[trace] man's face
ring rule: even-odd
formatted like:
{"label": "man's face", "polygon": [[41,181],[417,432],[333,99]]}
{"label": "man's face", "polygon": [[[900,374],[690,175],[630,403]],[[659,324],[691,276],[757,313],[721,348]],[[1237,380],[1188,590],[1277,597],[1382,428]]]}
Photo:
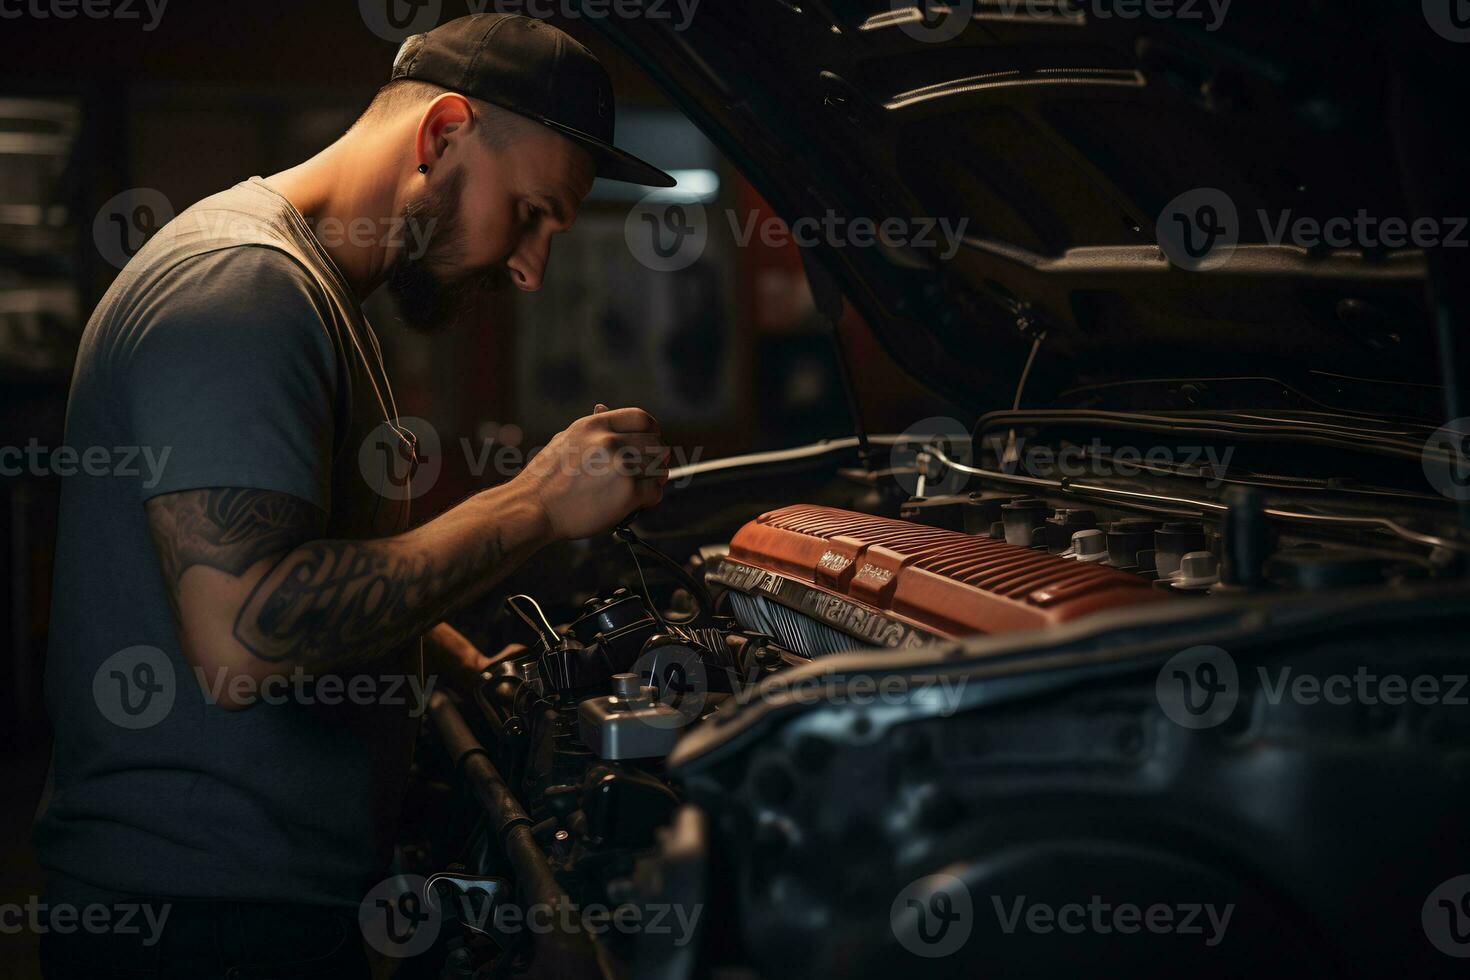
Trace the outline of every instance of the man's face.
{"label": "man's face", "polygon": [[407,325],[421,331],[435,332],[475,318],[489,296],[511,284],[530,292],[540,289],[548,266],[552,235],[569,230],[595,178],[592,157],[574,143],[542,125],[523,127],[508,144],[496,149],[477,137],[459,142],[457,157],[437,180],[431,180],[423,196],[405,206],[405,250],[391,269],[387,284]]}

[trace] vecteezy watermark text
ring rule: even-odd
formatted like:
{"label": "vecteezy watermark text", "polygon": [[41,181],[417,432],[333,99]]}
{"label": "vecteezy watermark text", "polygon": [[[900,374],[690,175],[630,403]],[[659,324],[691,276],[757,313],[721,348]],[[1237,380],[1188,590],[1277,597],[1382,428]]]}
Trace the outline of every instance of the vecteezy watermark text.
{"label": "vecteezy watermark text", "polygon": [[1405,675],[1396,673],[1380,674],[1360,665],[1353,674],[1333,674],[1325,676],[1295,672],[1291,666],[1284,666],[1273,672],[1258,666],[1258,676],[1267,701],[1274,706],[1286,700],[1303,705],[1327,704],[1337,706],[1359,704],[1367,706],[1387,705],[1396,706],[1412,703],[1420,706],[1445,705],[1462,707],[1470,704],[1466,692],[1470,675]]}
{"label": "vecteezy watermark text", "polygon": [[45,447],[33,436],[24,446],[0,446],[0,477],[18,477],[24,475],[40,477],[55,476],[68,477],[80,474],[89,476],[144,477],[141,485],[148,490],[159,485],[172,447],[163,447],[160,451],[150,446],[99,446],[77,447],[69,446]]}
{"label": "vecteezy watermark text", "polygon": [[[1403,705],[1464,707],[1470,704],[1470,675],[1382,673],[1360,664],[1352,673],[1315,674],[1286,665],[1274,668],[1258,664],[1255,675],[1266,704],[1275,706],[1285,702],[1305,706],[1325,705],[1332,706],[1398,707]],[[1233,656],[1218,646],[1198,646],[1174,655],[1164,664],[1156,678],[1156,694],[1162,710],[1175,724],[1192,729],[1213,728],[1231,719],[1243,694],[1240,671]]]}
{"label": "vecteezy watermark text", "polygon": [[[357,455],[362,478],[379,494],[392,500],[413,500],[433,489],[444,467],[443,446],[436,427],[424,418],[405,416],[394,422],[382,422],[365,437]],[[700,462],[705,447],[669,446],[666,460],[655,465],[642,450],[626,446],[615,449],[597,447],[561,452],[554,463],[560,472],[572,476],[655,476]],[[462,436],[458,442],[468,474],[475,479],[513,478],[551,449],[544,445],[523,448],[524,432],[517,424],[484,423],[477,439]],[[688,484],[692,475],[669,481],[676,489]]]}
{"label": "vecteezy watermark text", "polygon": [[474,15],[488,13],[517,14],[541,20],[569,20],[640,19],[667,23],[676,32],[686,31],[693,22],[700,0],[467,0],[462,4],[445,4],[443,0],[359,0],[359,12],[366,27],[376,35],[398,44],[412,35],[428,32],[446,19],[464,14]]}
{"label": "vecteezy watermark text", "polygon": [[1169,934],[1201,936],[1205,947],[1215,947],[1222,941],[1235,909],[1234,903],[1218,907],[1212,903],[1151,903],[1146,906],[1128,902],[1110,903],[1094,893],[1086,903],[1076,902],[1054,905],[1042,902],[1028,902],[1027,896],[1019,895],[1008,901],[993,895],[990,900],[1003,933],[1014,934],[1018,929],[1038,934],[1057,932],[1072,935],[1091,933],[1100,935],[1149,933],[1159,935]]}
{"label": "vecteezy watermark text", "polygon": [[[1287,208],[1276,212],[1257,208],[1253,215],[1260,231],[1259,240],[1271,246],[1290,246],[1308,250],[1366,251],[1470,247],[1470,217],[1414,217],[1374,215],[1361,208],[1351,215],[1308,216]],[[1228,265],[1245,237],[1244,220],[1235,201],[1222,189],[1205,187],[1186,191],[1167,203],[1156,222],[1156,236],[1160,249],[1171,264],[1192,271],[1210,271]]]}
{"label": "vecteezy watermark text", "polygon": [[441,930],[446,912],[453,911],[459,920],[481,933],[509,938],[524,932],[536,936],[560,933],[602,935],[611,932],[671,936],[673,945],[680,948],[692,942],[703,911],[702,904],[659,903],[607,905],[597,903],[579,904],[565,897],[554,903],[537,902],[524,905],[508,901],[491,901],[483,894],[459,892],[451,883],[438,882],[432,887],[419,875],[401,875],[384,880],[368,892],[359,907],[359,925],[365,939],[375,950],[391,958],[413,957],[431,947]]}
{"label": "vecteezy watermark text", "polygon": [[1187,473],[1205,478],[1204,486],[1217,487],[1223,483],[1235,447],[1220,448],[1213,446],[1111,446],[1096,438],[1087,444],[1066,445],[1059,448],[1027,443],[1023,435],[1011,440],[999,433],[985,436],[984,444],[993,451],[1001,469],[1009,473],[1047,474],[1067,478],[1090,477],[1134,477],[1149,473]]}
{"label": "vecteezy watermark text", "polygon": [[809,675],[794,677],[785,673],[778,673],[766,679],[764,683],[743,688],[738,696],[741,703],[783,697],[797,704],[850,705],[860,707],[879,705],[912,705],[916,703],[934,703],[941,717],[951,717],[959,707],[967,682],[966,678],[946,675],[915,677],[896,675],[877,676],[859,673],[839,676]]}
{"label": "vecteezy watermark text", "polygon": [[[1146,474],[1171,474],[1195,477],[1211,488],[1221,486],[1227,475],[1235,447],[1200,445],[1112,446],[1095,437],[1090,442],[1056,446],[1028,442],[1025,436],[997,432],[984,435],[978,443],[997,469],[1003,473],[1066,478],[1136,477]],[[972,466],[975,444],[968,426],[951,417],[933,417],[909,426],[890,449],[889,464],[901,486],[910,494],[935,496],[960,492],[971,478],[961,467]],[[942,461],[938,453],[942,454],[954,467]]]}
{"label": "vecteezy watermark text", "polygon": [[[93,237],[99,255],[113,267],[122,268],[161,230],[172,236],[186,235],[192,240],[235,242],[252,237],[258,229],[258,221],[232,212],[211,210],[177,212],[166,195],[154,188],[140,187],[123,191],[104,202],[93,221]],[[351,218],[331,217],[307,219],[312,233],[324,247],[390,248],[400,250],[407,259],[420,259],[427,253],[438,225],[437,217],[421,218],[412,215],[378,216],[359,215]]]}
{"label": "vecteezy watermark text", "polygon": [[[356,705],[406,706],[410,718],[422,717],[438,681],[437,675],[420,676],[415,673],[312,674],[300,666],[285,674],[272,674],[261,678],[221,669],[211,672],[202,667],[193,667],[194,676],[207,703],[321,706]],[[102,662],[93,677],[93,698],[99,710],[107,720],[124,729],[138,730],[152,727],[167,719],[177,698],[179,673],[167,653],[156,647],[141,644],[118,651]]]}
{"label": "vecteezy watermark text", "polygon": [[[1083,900],[1056,904],[1033,900],[1025,894],[1005,896],[993,894],[988,899],[1001,932],[1009,936],[1021,931],[1043,935],[1059,932],[1065,934],[1128,935],[1139,934],[1198,936],[1205,947],[1217,947],[1224,939],[1236,907],[1233,903],[1150,902],[1145,904],[1109,901],[1095,893]],[[965,882],[950,874],[933,874],[912,882],[900,891],[890,908],[890,923],[896,938],[906,949],[924,958],[938,958],[958,952],[967,942],[975,924],[976,904]]]}
{"label": "vecteezy watermark text", "polygon": [[[926,216],[873,218],[865,216],[848,217],[829,209],[823,216],[803,216],[789,223],[780,217],[756,210],[741,212],[725,208],[723,216],[736,247],[747,248],[756,243],[772,249],[795,245],[806,249],[822,245],[838,249],[883,247],[891,249],[912,248],[930,250],[943,261],[952,260],[962,247],[970,219]],[[658,191],[646,197],[630,211],[625,223],[625,241],[637,262],[655,271],[672,272],[693,266],[703,255],[709,243],[710,218],[705,208],[698,203],[665,200]]]}
{"label": "vecteezy watermark text", "polygon": [[[482,439],[477,449],[470,438],[461,438],[460,443],[470,474],[481,478],[488,473],[508,477],[516,475],[532,460],[543,456],[548,450],[545,446],[523,450],[516,444],[507,444],[503,436],[496,440]],[[626,476],[647,476],[647,458],[638,450],[628,447],[617,450],[590,449],[584,452],[560,454],[558,464],[566,474],[599,476],[611,474]],[[674,446],[669,448],[669,464],[671,468],[681,468],[698,462],[703,456],[703,446],[691,447]],[[688,478],[670,484],[679,487],[688,483]]]}
{"label": "vecteezy watermark text", "polygon": [[0,0],[0,19],[7,20],[26,18],[41,20],[70,20],[79,17],[96,20],[111,19],[123,21],[143,20],[142,28],[146,33],[157,29],[169,0]]}
{"label": "vecteezy watermark text", "polygon": [[1028,19],[1046,23],[1062,22],[1080,25],[1090,21],[1178,20],[1203,22],[1204,31],[1213,32],[1222,28],[1233,0],[916,0],[890,0],[891,10],[869,19],[865,27],[897,27],[916,40],[928,43],[942,43],[956,38],[974,21],[1000,19],[1016,21]]}
{"label": "vecteezy watermark text", "polygon": [[671,935],[673,946],[683,946],[691,941],[703,909],[701,904],[687,906],[675,903],[627,904],[612,906],[596,903],[581,905],[567,898],[554,904],[536,903],[523,907],[510,903],[497,904],[492,912],[482,906],[476,910],[472,903],[463,903],[461,909],[462,919],[476,924],[487,932],[487,923],[497,933],[509,935],[524,931],[533,935],[585,933],[599,935],[614,931],[627,935]]}
{"label": "vecteezy watermark text", "polygon": [[1274,215],[1264,210],[1257,210],[1256,215],[1264,231],[1265,240],[1272,245],[1291,244],[1310,249],[1325,246],[1336,249],[1364,248],[1368,249],[1431,248],[1440,246],[1458,248],[1470,246],[1466,231],[1470,219],[1463,217],[1442,220],[1426,217],[1410,220],[1398,217],[1379,218],[1360,208],[1353,217],[1332,217],[1324,220],[1295,214],[1289,208]]}
{"label": "vecteezy watermark text", "polygon": [[79,906],[67,903],[46,903],[33,894],[23,904],[14,902],[0,904],[0,934],[13,935],[27,930],[34,934],[52,933],[65,936],[79,931],[90,934],[143,935],[141,946],[152,947],[158,943],[172,908],[171,904],[121,903],[113,905],[95,903]]}
{"label": "vecteezy watermark text", "polygon": [[671,29],[677,32],[685,31],[692,24],[701,0],[468,0],[467,5],[471,12],[493,12],[523,15],[543,20],[554,19],[572,20],[637,19],[668,22]]}
{"label": "vecteezy watermark text", "polygon": [[417,674],[359,674],[348,676],[333,674],[313,675],[299,666],[289,674],[274,674],[259,678],[222,669],[214,671],[212,678],[203,667],[195,667],[194,672],[208,703],[217,704],[222,698],[234,703],[286,704],[336,706],[341,704],[407,706],[410,718],[421,718],[439,679],[433,674],[421,679]]}

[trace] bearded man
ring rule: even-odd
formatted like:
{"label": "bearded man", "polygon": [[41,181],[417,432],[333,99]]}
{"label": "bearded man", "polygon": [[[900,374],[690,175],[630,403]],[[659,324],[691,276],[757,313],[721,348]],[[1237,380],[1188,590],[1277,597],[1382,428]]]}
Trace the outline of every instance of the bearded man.
{"label": "bearded man", "polygon": [[[478,312],[488,293],[508,285],[532,292],[543,284],[553,236],[570,228],[596,176],[663,187],[673,178],[615,148],[611,80],[591,52],[555,28],[528,17],[488,14],[457,19],[403,44],[388,82],[348,133],[307,162],[265,178],[255,177],[189,208],[150,240],[121,273],[90,318],[79,351],[66,417],[69,446],[147,446],[166,460],[157,479],[78,474],[64,484],[46,684],[55,737],[52,783],[36,830],[53,914],[103,906],[135,928],[46,930],[42,946],[47,977],[366,977],[355,909],[388,869],[418,714],[412,697],[341,697],[357,679],[423,681],[422,662],[473,674],[486,658],[444,623],[546,543],[595,535],[662,498],[662,445],[656,420],[640,409],[598,410],[561,432],[521,475],[413,528],[391,464],[376,479],[372,459],[414,465],[413,437],[398,422],[391,387],[360,301],[386,283],[408,325],[435,331]],[[577,466],[575,461],[601,455],[638,465]]]}

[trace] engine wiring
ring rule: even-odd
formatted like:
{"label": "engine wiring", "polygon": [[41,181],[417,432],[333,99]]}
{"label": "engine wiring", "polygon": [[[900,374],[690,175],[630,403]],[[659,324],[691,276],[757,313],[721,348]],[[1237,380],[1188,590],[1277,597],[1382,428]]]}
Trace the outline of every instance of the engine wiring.
{"label": "engine wiring", "polygon": [[663,565],[676,580],[691,596],[699,609],[691,622],[713,613],[713,601],[707,588],[690,574],[681,564],[642,538],[631,526],[636,514],[631,516],[612,531],[613,538],[627,546],[642,584],[643,597],[656,616],[666,628],[670,625],[658,611],[648,587],[641,562],[637,554],[637,548],[641,548]]}
{"label": "engine wiring", "polygon": [[[1041,333],[1035,337],[1019,378],[1013,401],[1012,412],[1019,411],[1027,382],[1042,342],[1045,338],[1045,333]],[[1010,429],[1002,462],[1005,465],[1012,465],[1016,459],[1016,431],[1014,427]]]}
{"label": "engine wiring", "polygon": [[643,568],[635,547],[630,537],[618,534],[617,537],[623,542],[627,549],[638,575],[641,587],[641,593],[646,605],[664,628],[668,631],[669,625],[664,618],[652,596],[647,583]]}
{"label": "engine wiring", "polygon": [[[559,637],[540,605],[534,598],[526,594],[515,594],[506,597],[505,604],[537,634],[541,637],[544,648],[549,649],[555,646]],[[530,604],[540,622],[539,623],[517,604],[520,600]]]}
{"label": "engine wiring", "polygon": [[[923,450],[929,458],[955,471],[990,479],[996,482],[1082,494],[1136,504],[1178,505],[1188,509],[1192,516],[1203,516],[1207,513],[1224,514],[1229,508],[1220,503],[1203,499],[1163,495],[1040,477],[1023,476],[967,465],[949,457],[940,448],[930,445]],[[1293,522],[1381,528],[1402,539],[1423,546],[1461,552],[1470,551],[1470,543],[1416,531],[1387,517],[1315,514],[1269,507],[1264,509],[1265,516]]]}

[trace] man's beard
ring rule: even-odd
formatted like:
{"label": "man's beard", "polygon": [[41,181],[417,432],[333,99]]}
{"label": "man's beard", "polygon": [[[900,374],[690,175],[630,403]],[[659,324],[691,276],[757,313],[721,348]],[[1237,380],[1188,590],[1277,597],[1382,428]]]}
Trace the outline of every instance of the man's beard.
{"label": "man's beard", "polygon": [[386,283],[402,320],[412,329],[426,333],[437,333],[471,321],[482,313],[487,295],[502,291],[509,282],[507,271],[499,268],[449,278],[444,275],[454,256],[464,254],[465,237],[458,213],[464,177],[463,169],[454,171],[441,186],[405,206],[403,216],[405,224],[404,251],[391,268]]}

